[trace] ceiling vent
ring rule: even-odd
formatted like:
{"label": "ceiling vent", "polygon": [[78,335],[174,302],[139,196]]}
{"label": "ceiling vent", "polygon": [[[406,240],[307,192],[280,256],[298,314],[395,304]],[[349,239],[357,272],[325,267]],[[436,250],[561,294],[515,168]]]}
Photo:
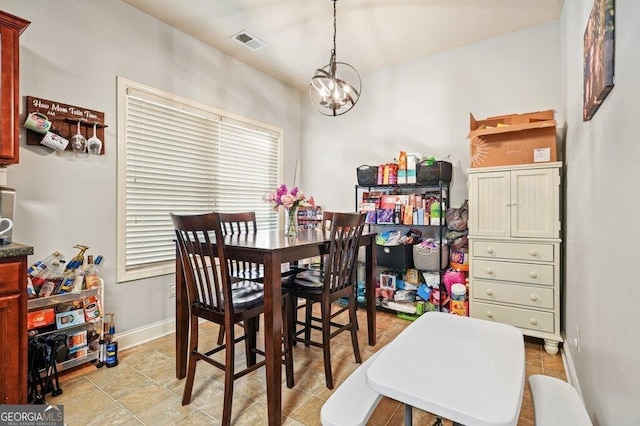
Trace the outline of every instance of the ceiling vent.
{"label": "ceiling vent", "polygon": [[266,46],[266,43],[265,43],[244,30],[231,36],[232,38],[241,43],[252,50],[257,50],[262,48]]}

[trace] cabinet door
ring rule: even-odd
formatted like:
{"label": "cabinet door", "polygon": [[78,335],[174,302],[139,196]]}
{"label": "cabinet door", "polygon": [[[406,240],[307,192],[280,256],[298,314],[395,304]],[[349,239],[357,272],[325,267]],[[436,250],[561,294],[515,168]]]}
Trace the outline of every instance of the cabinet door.
{"label": "cabinet door", "polygon": [[29,22],[4,12],[0,11],[0,165],[17,163],[19,159],[19,146],[18,137],[19,133],[18,110],[20,98],[19,93],[19,34],[27,27]]}
{"label": "cabinet door", "polygon": [[26,346],[26,339],[25,332],[21,328],[25,321],[21,319],[21,314],[26,315],[20,308],[20,294],[0,297],[0,330],[4,330],[1,335],[0,342],[0,403],[5,404],[26,404],[26,356],[25,352]]}
{"label": "cabinet door", "polygon": [[510,233],[510,172],[506,171],[504,172],[495,172],[477,173],[469,174],[469,206],[470,210],[469,219],[469,229],[470,235],[479,236],[510,237]]}
{"label": "cabinet door", "polygon": [[559,218],[559,171],[556,167],[552,169],[533,169],[515,170],[511,172],[511,236],[515,237],[542,238],[558,238],[560,225]]}

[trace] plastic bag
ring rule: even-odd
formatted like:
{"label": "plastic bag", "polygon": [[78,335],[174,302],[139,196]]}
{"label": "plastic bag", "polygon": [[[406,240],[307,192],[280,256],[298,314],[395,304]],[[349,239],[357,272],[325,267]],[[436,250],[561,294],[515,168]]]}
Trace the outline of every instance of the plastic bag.
{"label": "plastic bag", "polygon": [[449,230],[459,231],[463,231],[467,229],[468,213],[468,202],[466,199],[460,208],[450,208],[446,210],[446,216],[447,226]]}

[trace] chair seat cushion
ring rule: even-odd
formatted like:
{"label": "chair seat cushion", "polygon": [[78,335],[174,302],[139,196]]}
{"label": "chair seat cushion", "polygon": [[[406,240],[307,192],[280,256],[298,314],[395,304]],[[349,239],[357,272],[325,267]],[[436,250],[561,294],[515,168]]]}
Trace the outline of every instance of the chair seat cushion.
{"label": "chair seat cushion", "polygon": [[290,279],[288,284],[294,287],[298,287],[308,289],[321,289],[324,285],[324,272],[319,270],[305,270],[295,275]]}
{"label": "chair seat cushion", "polygon": [[264,298],[264,288],[263,284],[252,281],[245,280],[243,281],[239,281],[231,284],[232,297],[233,301],[234,309],[246,309],[262,303]]}

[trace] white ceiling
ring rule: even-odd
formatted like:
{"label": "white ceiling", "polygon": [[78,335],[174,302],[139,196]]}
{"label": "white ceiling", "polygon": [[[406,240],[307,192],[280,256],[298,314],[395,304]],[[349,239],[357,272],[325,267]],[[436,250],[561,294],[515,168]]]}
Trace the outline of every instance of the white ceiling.
{"label": "white ceiling", "polygon": [[[472,43],[559,19],[563,0],[342,0],[337,2],[337,60],[350,64],[363,74]],[[306,90],[315,70],[329,62],[333,33],[333,4],[331,0],[122,0],[134,7],[295,88]],[[230,37],[243,30],[266,43],[266,47],[253,51]]]}

